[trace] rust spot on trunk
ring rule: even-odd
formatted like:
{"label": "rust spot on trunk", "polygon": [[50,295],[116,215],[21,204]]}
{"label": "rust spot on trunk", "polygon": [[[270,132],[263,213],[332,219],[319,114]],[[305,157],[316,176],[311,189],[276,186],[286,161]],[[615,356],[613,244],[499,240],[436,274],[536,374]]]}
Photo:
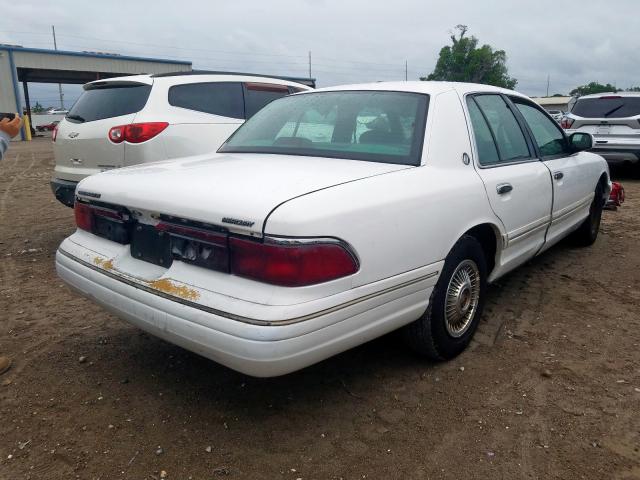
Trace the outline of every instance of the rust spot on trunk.
{"label": "rust spot on trunk", "polygon": [[94,260],[95,265],[102,268],[106,270],[111,270],[114,268],[113,265],[113,260],[110,259],[108,260],[99,257],[95,257]]}
{"label": "rust spot on trunk", "polygon": [[198,292],[191,288],[187,287],[183,285],[177,285],[169,279],[162,279],[149,282],[149,286],[153,288],[166,293],[172,295],[188,300],[197,300],[200,296]]}

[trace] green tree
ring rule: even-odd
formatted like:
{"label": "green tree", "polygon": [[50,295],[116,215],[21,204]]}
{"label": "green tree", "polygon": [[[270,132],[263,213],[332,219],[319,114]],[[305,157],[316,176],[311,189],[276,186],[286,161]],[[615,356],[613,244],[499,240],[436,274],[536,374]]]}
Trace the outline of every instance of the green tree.
{"label": "green tree", "polygon": [[573,96],[582,96],[592,94],[602,93],[609,92],[615,92],[619,91],[616,87],[608,83],[606,84],[601,84],[597,82],[590,82],[588,84],[576,87],[575,89],[571,90],[570,95]]}
{"label": "green tree", "polygon": [[516,86],[517,82],[515,78],[509,77],[506,62],[507,57],[504,50],[494,50],[491,46],[486,44],[478,48],[478,39],[473,36],[469,37],[465,36],[468,30],[467,25],[457,25],[456,29],[460,32],[458,36],[451,34],[452,45],[443,47],[440,51],[438,60],[433,72],[426,77],[420,77],[421,80],[456,81],[487,84],[512,89]]}
{"label": "green tree", "polygon": [[33,106],[31,110],[32,110],[33,113],[40,113],[44,111],[44,107],[38,102],[36,102],[35,106]]}

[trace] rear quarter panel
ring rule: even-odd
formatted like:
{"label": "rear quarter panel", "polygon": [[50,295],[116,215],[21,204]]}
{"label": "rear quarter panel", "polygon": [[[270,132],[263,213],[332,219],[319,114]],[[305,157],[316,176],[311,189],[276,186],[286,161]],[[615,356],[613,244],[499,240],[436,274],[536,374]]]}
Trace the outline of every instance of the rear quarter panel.
{"label": "rear quarter panel", "polygon": [[483,185],[471,164],[465,165],[462,160],[464,153],[470,153],[469,137],[459,98],[452,90],[432,98],[423,151],[423,165],[344,184],[305,195],[284,203],[269,216],[265,228],[265,234],[295,236],[328,236],[340,238],[352,246],[360,259],[360,271],[352,278],[354,287],[390,277],[442,261],[459,238],[469,229],[479,224],[489,223],[500,231],[501,225],[490,209]]}
{"label": "rear quarter panel", "polygon": [[[136,117],[135,122],[146,122],[167,121],[170,125],[157,137],[162,145],[162,152],[158,151],[153,153],[165,155],[154,160],[169,159],[215,152],[221,145],[244,121],[243,119],[231,118],[174,106],[168,103],[169,88],[175,84],[169,77],[156,79],[150,98],[145,108]],[[127,165],[154,161],[153,154],[141,150],[141,154],[132,149],[127,152]],[[198,78],[181,79],[182,83],[197,83]],[[129,158],[130,151],[133,157]]]}

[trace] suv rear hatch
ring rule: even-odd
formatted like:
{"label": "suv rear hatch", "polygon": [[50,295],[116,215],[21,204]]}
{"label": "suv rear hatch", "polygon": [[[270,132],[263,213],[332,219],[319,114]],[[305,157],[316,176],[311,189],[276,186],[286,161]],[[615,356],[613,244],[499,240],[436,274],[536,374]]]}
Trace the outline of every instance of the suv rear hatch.
{"label": "suv rear hatch", "polygon": [[125,152],[125,143],[112,143],[108,138],[109,129],[113,126],[131,124],[137,113],[145,106],[151,90],[153,79],[148,76],[136,76],[129,79],[117,79],[93,82],[85,85],[83,93],[63,120],[59,123],[54,146],[54,151],[56,162],[54,177],[63,180],[77,182],[87,176],[107,170],[124,166]]}
{"label": "suv rear hatch", "polygon": [[607,143],[622,144],[640,142],[640,96],[627,96],[612,94],[606,94],[598,97],[588,97],[578,99],[571,112],[572,123],[570,129],[593,134],[597,144],[606,145]]}

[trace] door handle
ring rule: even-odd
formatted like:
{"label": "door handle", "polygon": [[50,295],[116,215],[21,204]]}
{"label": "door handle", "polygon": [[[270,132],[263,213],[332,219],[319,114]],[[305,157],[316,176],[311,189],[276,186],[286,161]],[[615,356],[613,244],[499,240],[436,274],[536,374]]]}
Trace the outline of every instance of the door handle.
{"label": "door handle", "polygon": [[511,184],[507,183],[502,183],[504,184],[499,184],[496,186],[496,190],[499,195],[502,195],[512,191],[513,190],[513,186]]}
{"label": "door handle", "polygon": [[561,180],[564,176],[563,172],[559,171],[557,171],[553,173],[553,178],[557,180]]}

